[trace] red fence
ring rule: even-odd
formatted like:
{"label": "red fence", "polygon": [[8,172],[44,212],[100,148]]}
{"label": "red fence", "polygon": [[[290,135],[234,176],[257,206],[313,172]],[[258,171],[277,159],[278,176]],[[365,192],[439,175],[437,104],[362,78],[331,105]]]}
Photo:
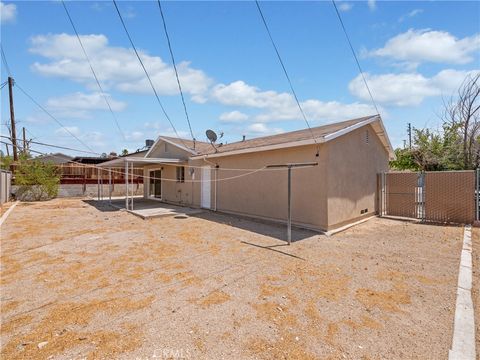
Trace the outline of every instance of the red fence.
{"label": "red fence", "polygon": [[[56,166],[59,170],[60,180],[60,184],[96,184],[99,179],[105,184],[108,184],[109,180],[109,170],[105,169],[99,169],[94,165],[84,164],[86,165],[74,164],[64,164]],[[111,168],[111,180],[112,184],[116,184],[125,183],[125,168]],[[143,170],[138,168],[133,169],[133,178],[131,171],[129,174],[129,182],[132,183],[139,184],[143,183]]]}

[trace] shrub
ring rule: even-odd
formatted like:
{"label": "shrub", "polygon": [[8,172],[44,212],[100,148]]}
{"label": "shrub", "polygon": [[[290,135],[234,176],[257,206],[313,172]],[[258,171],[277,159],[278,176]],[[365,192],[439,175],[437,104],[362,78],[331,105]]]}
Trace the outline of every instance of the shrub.
{"label": "shrub", "polygon": [[53,164],[40,162],[40,161],[32,159],[21,159],[16,167],[15,176],[15,184],[19,186],[17,196],[20,200],[35,201],[51,199],[57,196],[60,179],[57,167]]}

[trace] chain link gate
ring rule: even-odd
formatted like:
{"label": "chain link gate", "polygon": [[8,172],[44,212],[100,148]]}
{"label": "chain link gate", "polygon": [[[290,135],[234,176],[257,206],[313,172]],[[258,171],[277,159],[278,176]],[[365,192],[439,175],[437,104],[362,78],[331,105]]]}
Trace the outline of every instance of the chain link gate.
{"label": "chain link gate", "polygon": [[470,224],[479,219],[479,194],[479,170],[475,171],[456,171],[434,172],[391,172],[379,174],[378,179],[379,183],[378,208],[380,216],[392,216],[412,218],[427,221],[447,223],[466,223]]}

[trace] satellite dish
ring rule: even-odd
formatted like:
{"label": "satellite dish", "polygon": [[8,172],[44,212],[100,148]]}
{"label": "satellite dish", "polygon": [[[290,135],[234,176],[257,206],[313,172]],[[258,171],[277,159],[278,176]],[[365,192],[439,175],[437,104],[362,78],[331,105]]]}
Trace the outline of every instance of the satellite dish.
{"label": "satellite dish", "polygon": [[210,141],[210,142],[214,143],[217,139],[217,135],[214,131],[209,129],[209,130],[206,131],[206,135],[207,137]]}

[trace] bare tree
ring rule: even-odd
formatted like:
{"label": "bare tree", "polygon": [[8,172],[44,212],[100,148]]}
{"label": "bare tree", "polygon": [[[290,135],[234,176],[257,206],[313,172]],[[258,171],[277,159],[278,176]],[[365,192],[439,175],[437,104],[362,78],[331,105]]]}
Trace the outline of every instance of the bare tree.
{"label": "bare tree", "polygon": [[444,123],[444,130],[448,129],[457,134],[457,139],[456,143],[462,163],[462,168],[467,169],[476,169],[480,164],[480,86],[479,81],[480,77],[480,73],[467,76],[459,88],[457,95],[444,103],[444,110],[442,115],[442,119]]}

